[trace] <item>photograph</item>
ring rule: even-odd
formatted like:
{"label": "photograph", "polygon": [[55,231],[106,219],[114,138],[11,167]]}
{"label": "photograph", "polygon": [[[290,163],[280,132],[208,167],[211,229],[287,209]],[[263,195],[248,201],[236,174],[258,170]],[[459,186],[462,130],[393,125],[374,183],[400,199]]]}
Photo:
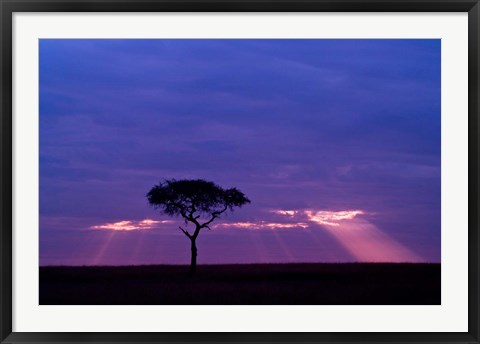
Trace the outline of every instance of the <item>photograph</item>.
{"label": "photograph", "polygon": [[441,83],[441,39],[232,39],[66,39],[44,38],[38,40],[39,88],[39,305],[441,305],[441,219],[442,144]]}

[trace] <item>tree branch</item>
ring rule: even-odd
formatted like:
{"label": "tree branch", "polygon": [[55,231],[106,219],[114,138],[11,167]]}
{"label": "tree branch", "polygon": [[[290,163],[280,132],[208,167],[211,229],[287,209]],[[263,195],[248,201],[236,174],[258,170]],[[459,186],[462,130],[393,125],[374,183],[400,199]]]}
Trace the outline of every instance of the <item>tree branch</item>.
{"label": "tree branch", "polygon": [[180,226],[179,227],[179,228],[185,235],[191,239],[192,237],[192,235],[187,231]]}
{"label": "tree branch", "polygon": [[193,202],[191,202],[191,207],[189,215],[189,217],[193,218],[193,214],[195,213],[196,209],[195,204],[194,206]]}
{"label": "tree branch", "polygon": [[228,207],[226,204],[222,210],[212,212],[212,217],[206,222],[204,223],[199,227],[204,228],[209,228],[208,226],[220,215],[225,212],[228,208]]}
{"label": "tree branch", "polygon": [[192,202],[192,206],[188,215],[187,215],[183,213],[182,212],[182,216],[189,221],[195,224],[197,227],[201,225],[200,224],[197,220],[200,216],[201,215],[195,216],[194,215],[195,211],[196,213],[196,208],[194,204]]}

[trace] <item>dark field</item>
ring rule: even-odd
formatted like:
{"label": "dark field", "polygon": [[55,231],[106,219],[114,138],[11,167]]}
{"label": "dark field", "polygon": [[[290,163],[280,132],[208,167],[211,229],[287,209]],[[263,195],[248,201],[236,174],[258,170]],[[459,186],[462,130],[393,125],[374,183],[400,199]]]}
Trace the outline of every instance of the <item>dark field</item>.
{"label": "dark field", "polygon": [[420,305],[441,304],[441,264],[344,263],[340,264],[265,264],[243,265],[200,265],[194,278],[188,277],[188,267],[168,265],[106,267],[40,267],[40,304],[45,305],[186,305],[294,305]]}

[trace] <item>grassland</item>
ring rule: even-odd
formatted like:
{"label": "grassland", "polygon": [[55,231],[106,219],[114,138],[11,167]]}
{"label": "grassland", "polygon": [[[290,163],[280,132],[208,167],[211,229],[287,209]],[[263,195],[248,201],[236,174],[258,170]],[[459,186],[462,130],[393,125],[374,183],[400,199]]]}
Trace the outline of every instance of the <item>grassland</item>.
{"label": "grassland", "polygon": [[440,264],[349,263],[328,264],[324,263],[302,264],[205,265],[197,266],[197,274],[192,278],[188,276],[188,266],[159,265],[104,267],[40,267],[40,305],[47,305],[418,305],[441,304],[441,273]]}

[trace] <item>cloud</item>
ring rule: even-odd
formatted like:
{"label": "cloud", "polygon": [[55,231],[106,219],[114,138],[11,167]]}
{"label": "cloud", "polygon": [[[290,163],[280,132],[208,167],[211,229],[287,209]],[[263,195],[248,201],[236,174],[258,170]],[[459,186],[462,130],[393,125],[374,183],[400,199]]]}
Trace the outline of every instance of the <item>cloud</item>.
{"label": "cloud", "polygon": [[232,228],[252,230],[272,230],[295,229],[307,229],[313,224],[317,224],[331,226],[339,226],[341,221],[350,220],[354,219],[356,216],[364,214],[366,213],[361,210],[345,210],[339,211],[317,210],[308,209],[294,210],[289,210],[275,209],[268,212],[281,216],[276,220],[267,220],[268,215],[264,214],[262,215],[262,219],[257,221],[245,221],[227,222],[216,224],[213,228]]}
{"label": "cloud", "polygon": [[[264,219],[256,221],[242,221],[217,223],[212,228],[232,228],[252,230],[260,230],[305,229],[309,228],[312,223],[331,226],[338,226],[340,221],[349,220],[353,219],[358,215],[365,214],[360,210],[328,211],[324,210],[273,210],[269,212],[282,216],[279,221],[272,221]],[[175,222],[171,220],[164,220],[158,221],[149,219],[145,219],[140,221],[128,220],[124,220],[111,223],[107,223],[91,226],[90,229],[99,230],[127,231],[140,230],[147,230],[159,227],[160,225],[171,224]]]}
{"label": "cloud", "polygon": [[304,212],[308,217],[310,221],[320,224],[334,226],[339,226],[339,221],[346,220],[350,220],[354,218],[358,215],[364,214],[364,212],[360,210],[356,210],[336,211],[338,212],[330,211],[314,211],[308,210]]}
{"label": "cloud", "polygon": [[242,222],[224,223],[216,225],[215,227],[226,228],[231,228],[250,229],[254,230],[271,229],[286,229],[301,228],[303,229],[308,228],[308,224],[304,222],[288,223],[271,222],[263,221],[257,222]]}
{"label": "cloud", "polygon": [[149,230],[164,224],[170,224],[174,221],[167,220],[157,221],[149,219],[143,219],[145,220],[137,221],[125,220],[112,223],[107,223],[99,225],[91,226],[90,229],[99,230],[127,231],[140,230]]}
{"label": "cloud", "polygon": [[365,214],[365,212],[361,210],[345,210],[339,211],[317,210],[308,209],[306,210],[272,210],[271,212],[275,214],[282,215],[294,218],[305,217],[308,221],[323,225],[335,226],[339,226],[339,221],[347,220],[351,220],[360,215]]}

